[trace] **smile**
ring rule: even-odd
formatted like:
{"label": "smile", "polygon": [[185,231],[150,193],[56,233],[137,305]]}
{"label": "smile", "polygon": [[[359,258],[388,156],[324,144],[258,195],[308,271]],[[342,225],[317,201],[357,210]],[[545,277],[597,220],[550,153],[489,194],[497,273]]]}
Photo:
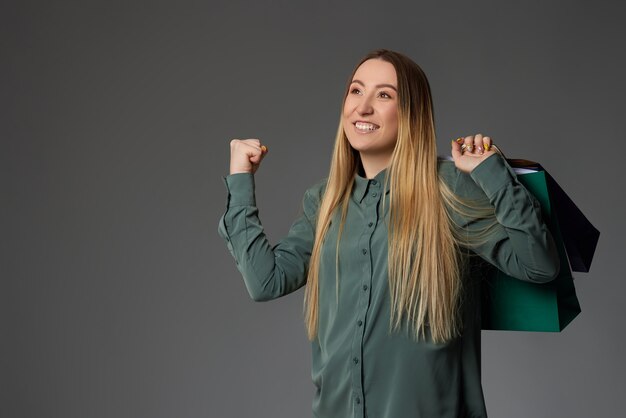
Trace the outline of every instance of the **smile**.
{"label": "smile", "polygon": [[357,122],[354,124],[357,132],[365,133],[372,132],[380,128],[379,126],[371,123]]}

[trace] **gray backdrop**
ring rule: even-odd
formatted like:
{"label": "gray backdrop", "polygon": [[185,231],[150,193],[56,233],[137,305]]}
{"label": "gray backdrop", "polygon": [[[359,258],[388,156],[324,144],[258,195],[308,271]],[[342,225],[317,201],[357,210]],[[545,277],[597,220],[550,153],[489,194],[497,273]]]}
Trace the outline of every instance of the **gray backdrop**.
{"label": "gray backdrop", "polygon": [[1,79],[1,330],[0,417],[309,417],[314,387],[310,380],[310,351],[301,316],[303,290],[269,303],[251,302],[235,264],[216,230],[227,201],[222,177],[228,173],[230,138],[259,138],[271,148],[256,176],[259,213],[272,243],[284,235],[300,211],[304,190],[327,174],[344,84],[355,62],[369,50],[383,46],[410,55],[428,74],[434,96],[440,154],[448,153],[448,140],[480,132],[493,137],[507,156],[541,161],[602,233],[590,274],[574,275],[583,313],[561,333],[483,332],[483,384],[490,417],[610,417],[618,415],[626,389],[624,361],[624,275],[620,267],[625,248],[623,155],[626,81],[624,7],[617,2],[552,1],[510,2],[348,2],[315,1],[231,2],[113,2],[109,1],[3,2],[0,7]]}

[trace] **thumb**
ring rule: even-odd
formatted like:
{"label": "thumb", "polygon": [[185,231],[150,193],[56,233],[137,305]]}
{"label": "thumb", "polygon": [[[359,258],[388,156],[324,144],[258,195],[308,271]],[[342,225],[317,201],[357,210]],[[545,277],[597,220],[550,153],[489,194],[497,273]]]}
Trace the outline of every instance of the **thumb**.
{"label": "thumb", "polygon": [[452,140],[451,143],[452,150],[451,148],[451,150],[453,159],[456,160],[462,156],[461,147],[461,146],[456,140]]}
{"label": "thumb", "polygon": [[261,154],[255,154],[249,158],[249,161],[254,164],[256,164],[260,163],[261,157],[262,159]]}
{"label": "thumb", "polygon": [[251,157],[250,156],[250,161],[255,164],[260,164],[260,163],[267,154],[268,150],[267,147],[262,147],[260,152],[255,151]]}

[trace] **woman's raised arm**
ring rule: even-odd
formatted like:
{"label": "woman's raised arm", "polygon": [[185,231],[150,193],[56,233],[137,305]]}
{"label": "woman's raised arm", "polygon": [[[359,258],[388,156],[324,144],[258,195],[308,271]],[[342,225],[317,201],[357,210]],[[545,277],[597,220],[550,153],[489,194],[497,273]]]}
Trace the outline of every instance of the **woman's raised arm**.
{"label": "woman's raised arm", "polygon": [[233,153],[251,152],[250,159],[256,158],[257,168],[262,158],[260,144],[253,144],[249,147],[234,146],[231,141],[231,172],[235,172],[223,178],[228,192],[226,211],[219,220],[218,233],[224,240],[244,279],[246,287],[252,299],[256,301],[271,300],[295,291],[306,283],[309,262],[314,240],[317,210],[320,197],[320,182],[306,191],[303,200],[303,212],[293,223],[287,235],[273,246],[269,243],[260,220],[255,197],[255,185],[253,172],[237,171],[237,164],[233,164],[233,160],[241,159],[241,154],[233,155]]}
{"label": "woman's raised arm", "polygon": [[[557,277],[560,267],[560,261],[554,240],[543,219],[540,205],[536,198],[519,182],[514,171],[500,154],[496,153],[488,156],[468,173],[456,168],[453,181],[455,193],[462,197],[473,198],[486,198],[495,209],[495,216],[498,222],[494,231],[487,241],[472,249],[480,256],[510,276],[530,282],[547,282]],[[461,227],[479,228],[482,220],[477,221],[456,216],[457,220]]]}

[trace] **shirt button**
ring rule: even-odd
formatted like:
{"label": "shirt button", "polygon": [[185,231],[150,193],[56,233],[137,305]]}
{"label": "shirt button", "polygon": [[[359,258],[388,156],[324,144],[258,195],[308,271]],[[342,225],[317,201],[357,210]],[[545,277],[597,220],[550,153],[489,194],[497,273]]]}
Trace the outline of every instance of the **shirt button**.
{"label": "shirt button", "polygon": [[373,222],[369,222],[368,225],[369,226],[371,227],[373,224]]}
{"label": "shirt button", "polygon": [[362,326],[362,322],[363,324],[362,320],[358,320],[358,322],[357,323],[359,327]]}
{"label": "shirt button", "polygon": [[377,180],[372,180],[372,184],[375,185],[377,184]]}
{"label": "shirt button", "polygon": [[359,360],[356,356],[355,358],[354,356],[353,361],[355,364],[358,364]]}
{"label": "shirt button", "polygon": [[376,197],[377,195],[377,193],[375,192],[371,194],[373,195],[371,196]]}
{"label": "shirt button", "polygon": [[367,291],[368,287],[367,285],[363,285],[363,290],[366,291]]}
{"label": "shirt button", "polygon": [[364,249],[362,249],[362,253],[365,254],[367,253],[367,251],[364,247]]}
{"label": "shirt button", "polygon": [[359,404],[361,404],[359,403],[361,402],[360,397],[357,397],[356,399],[356,403]]}

